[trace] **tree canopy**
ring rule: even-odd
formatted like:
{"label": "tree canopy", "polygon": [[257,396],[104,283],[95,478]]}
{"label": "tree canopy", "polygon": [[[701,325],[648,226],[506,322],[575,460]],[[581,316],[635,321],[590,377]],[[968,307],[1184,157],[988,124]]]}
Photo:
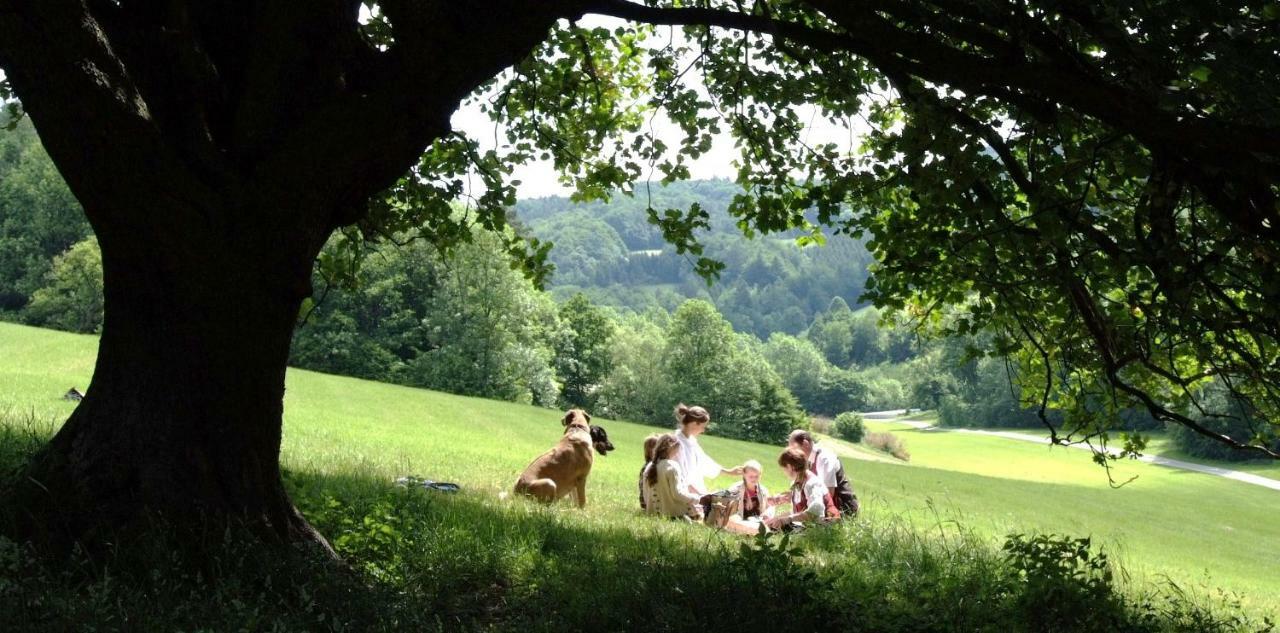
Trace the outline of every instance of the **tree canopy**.
{"label": "tree canopy", "polygon": [[[483,173],[500,174],[528,158],[551,158],[583,200],[604,197],[655,172],[668,182],[689,176],[687,163],[709,149],[715,133],[730,133],[743,151],[737,179],[746,189],[728,207],[746,234],[804,230],[820,241],[823,230],[872,237],[868,245],[881,263],[867,293],[879,306],[902,309],[944,333],[996,332],[986,352],[1021,356],[1027,390],[1049,408],[1077,410],[1064,437],[1104,436],[1119,411],[1136,406],[1232,445],[1240,442],[1197,423],[1198,393],[1211,380],[1220,381],[1268,420],[1280,419],[1280,366],[1276,362],[1280,284],[1271,273],[1279,257],[1276,185],[1280,159],[1277,35],[1280,13],[1273,4],[1252,2],[1095,3],[964,1],[846,3],[841,1],[686,2],[601,0],[574,3],[574,10],[628,20],[616,28],[565,23],[478,98],[514,141],[479,158]],[[706,276],[718,275],[722,263],[705,256],[697,232],[709,225],[705,208],[649,208],[650,222]],[[804,109],[863,134],[848,145],[807,143]],[[684,130],[678,148],[646,133],[646,121],[660,112]],[[1263,452],[1277,425],[1254,425],[1253,449]],[[392,46],[395,15],[375,18]],[[510,196],[510,186],[495,178],[487,183]],[[400,197],[419,183],[402,179]],[[454,138],[472,153],[478,144]],[[684,25],[682,35],[660,25]],[[419,171],[441,173],[425,161]]]}
{"label": "tree canopy", "polygon": [[[718,130],[732,134],[743,151],[737,180],[749,189],[729,205],[746,233],[806,229],[870,235],[869,246],[880,262],[868,294],[879,306],[899,309],[945,333],[994,332],[988,352],[1019,355],[1026,389],[1048,408],[1071,410],[1063,437],[1104,437],[1121,411],[1134,406],[1229,444],[1243,443],[1197,422],[1201,389],[1214,380],[1272,424],[1251,423],[1253,450],[1265,453],[1280,419],[1276,261],[1280,255],[1277,180],[1280,170],[1279,13],[1274,4],[1249,2],[1092,3],[965,1],[851,3],[823,0],[786,2],[592,2],[587,10],[641,22],[686,25],[683,39],[648,28],[574,29],[547,41],[500,86],[492,111],[518,134],[515,156],[547,153],[576,178],[582,196],[635,181],[650,166],[670,180],[688,175],[683,158],[700,155]],[[865,135],[853,145],[807,144],[800,111],[809,106],[834,122],[861,121]],[[677,248],[701,256],[695,230],[707,223],[705,211],[650,209],[650,215]],[[638,115],[660,109],[686,131],[675,157],[637,128]],[[698,269],[714,275],[718,264],[702,257]]]}
{"label": "tree canopy", "polygon": [[[736,181],[746,189],[727,208],[746,235],[799,230],[801,242],[821,242],[826,230],[863,237],[880,263],[868,285],[871,300],[947,333],[987,332],[996,353],[1015,353],[1043,406],[1073,411],[1054,438],[1103,436],[1120,409],[1136,404],[1209,437],[1267,454],[1280,417],[1280,296],[1277,183],[1280,154],[1280,9],[1261,0],[1130,2],[963,0],[543,0],[324,0],[304,4],[113,0],[0,0],[0,98],[18,97],[87,217],[102,249],[105,315],[94,385],[30,472],[31,494],[73,514],[63,526],[129,520],[141,506],[187,516],[192,505],[254,518],[283,538],[315,537],[283,492],[278,461],[284,370],[298,307],[309,294],[312,263],[337,228],[352,238],[319,264],[339,270],[362,257],[359,243],[415,232],[444,250],[471,239],[473,224],[490,230],[533,278],[545,278],[547,245],[503,230],[513,197],[512,165],[540,156],[552,161],[583,200],[604,197],[653,173],[668,181],[689,177],[688,161],[708,151],[717,132],[730,134],[742,152]],[[709,213],[694,205],[646,211],[664,238],[708,277],[723,270],[696,239]],[[1249,415],[1253,438],[1243,443],[1198,422],[1199,390],[1219,382]],[[450,116],[464,100],[476,101],[507,130],[511,142],[491,149],[450,129]],[[804,113],[848,124],[856,133],[848,143],[809,142]],[[674,143],[647,132],[659,113],[683,131]],[[582,20],[589,15],[617,18],[616,27]],[[460,197],[471,201],[463,215],[450,206]]]}

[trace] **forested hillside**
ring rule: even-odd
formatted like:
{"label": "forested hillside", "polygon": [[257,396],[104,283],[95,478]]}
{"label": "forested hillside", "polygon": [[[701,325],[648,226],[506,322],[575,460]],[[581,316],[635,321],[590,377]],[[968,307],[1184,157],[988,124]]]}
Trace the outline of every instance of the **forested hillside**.
{"label": "forested hillside", "polygon": [[[79,331],[94,331],[100,323],[101,301],[91,292],[86,296],[76,296],[74,280],[89,270],[92,279],[92,260],[96,255],[96,247],[68,251],[72,246],[90,237],[91,230],[79,205],[65,185],[29,122],[24,119],[14,130],[0,133],[0,317],[21,312],[25,322]],[[97,295],[101,293],[100,271],[96,280]],[[90,291],[95,280],[89,280]]]}
{"label": "forested hillside", "polygon": [[[556,244],[549,257],[556,267],[550,286],[559,299],[581,291],[597,303],[639,311],[655,305],[671,311],[686,298],[702,298],[712,301],[738,331],[749,332],[764,340],[773,332],[799,333],[809,326],[815,315],[827,308],[833,297],[840,297],[850,306],[858,306],[872,257],[859,241],[840,235],[829,236],[824,246],[797,247],[798,232],[759,236],[747,241],[728,209],[734,195],[742,190],[727,180],[703,180],[637,186],[634,196],[617,196],[612,201],[580,204],[558,197],[521,201],[516,207],[517,219],[539,238]],[[660,230],[648,221],[648,209],[688,209],[696,204],[709,214],[708,228],[698,234],[708,257],[726,264],[719,281],[710,286],[694,272],[691,263],[663,241]]]}
{"label": "forested hillside", "polygon": [[[563,197],[521,201],[512,212],[514,229],[554,243],[550,258],[557,268],[545,292],[509,266],[501,238],[472,226],[472,238],[445,254],[424,241],[394,241],[361,245],[360,267],[335,279],[332,270],[350,244],[332,243],[319,257],[313,281],[314,295],[300,314],[289,361],[296,367],[548,407],[585,406],[604,415],[658,425],[669,425],[671,406],[680,399],[704,404],[715,412],[718,434],[776,442],[789,428],[806,425],[804,414],[834,416],[849,411],[911,407],[938,409],[940,423],[952,426],[1039,426],[1034,393],[1017,385],[1027,359],[993,355],[980,335],[927,340],[900,318],[886,323],[877,309],[858,304],[872,261],[862,243],[834,235],[823,245],[799,246],[798,232],[744,238],[727,210],[737,185],[713,179],[639,187],[634,196],[619,195],[608,203],[575,204]],[[102,262],[96,239],[28,121],[0,136],[0,319],[79,332],[98,332],[103,319]],[[665,244],[646,210],[697,206],[708,211],[708,226],[700,235],[707,256],[726,264],[720,279],[710,285],[694,273],[692,263]],[[1226,423],[1215,411],[1242,407],[1216,383],[1207,390],[1213,410],[1189,412],[1204,424],[1242,439],[1252,431],[1247,423]],[[1248,456],[1174,428],[1175,442],[1186,452],[1223,460]],[[1149,415],[1122,409],[1122,428],[1148,430],[1161,427]],[[1050,405],[1047,420],[1061,426],[1065,417]]]}

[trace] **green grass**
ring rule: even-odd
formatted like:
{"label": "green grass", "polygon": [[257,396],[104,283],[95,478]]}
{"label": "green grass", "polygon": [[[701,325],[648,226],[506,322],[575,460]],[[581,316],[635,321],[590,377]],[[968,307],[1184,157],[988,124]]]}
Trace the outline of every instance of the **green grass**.
{"label": "green grass", "polygon": [[1280,524],[1273,519],[1280,492],[1205,475],[1129,461],[1113,462],[1112,476],[1117,483],[1133,480],[1114,490],[1102,468],[1092,463],[1088,452],[971,434],[922,431],[891,422],[866,421],[869,430],[888,430],[901,436],[911,454],[910,466],[855,463],[854,469],[876,504],[929,520],[934,511],[992,536],[1020,530],[1047,531],[1093,536],[1119,553],[1129,571],[1153,579],[1164,577],[1224,587],[1247,594],[1261,607],[1280,608],[1280,552],[1268,544],[1280,543]]}
{"label": "green grass", "polygon": [[[564,503],[547,509],[519,499],[500,499],[528,461],[558,440],[560,412],[295,370],[287,378],[283,456],[287,481],[301,508],[357,567],[413,597],[446,611],[468,613],[473,626],[492,619],[521,623],[540,592],[557,600],[566,618],[607,628],[631,628],[638,622],[673,622],[707,596],[734,599],[710,583],[738,582],[713,570],[733,567],[739,539],[700,528],[640,517],[634,507],[642,437],[661,429],[602,419],[618,451],[596,459],[585,512]],[[879,614],[901,618],[936,603],[937,612],[1004,631],[1011,607],[994,546],[1010,533],[1042,532],[1092,537],[1132,575],[1124,590],[1134,597],[1174,583],[1200,596],[1219,588],[1238,595],[1245,612],[1262,613],[1280,611],[1280,522],[1273,520],[1280,493],[1236,482],[1131,462],[1116,465],[1115,479],[1139,478],[1116,490],[1086,453],[963,434],[918,432],[893,423],[867,421],[868,429],[900,433],[912,457],[907,465],[859,447],[840,446],[866,512],[856,523],[802,539],[806,558],[829,590],[874,597]],[[59,398],[68,387],[88,385],[96,339],[0,323],[0,418],[47,420],[38,432],[48,432],[75,407]],[[726,467],[752,457],[766,464],[765,484],[776,490],[785,487],[774,461],[780,448],[706,436],[704,448]],[[600,614],[590,591],[610,596],[637,595],[639,582],[680,608],[637,615]],[[466,491],[458,496],[414,495],[402,504],[387,495],[389,481],[406,473],[460,483]],[[985,606],[962,604],[966,595],[987,596]],[[496,613],[467,611],[494,602]],[[925,619],[905,631],[932,628]],[[398,536],[379,535],[384,524]]]}

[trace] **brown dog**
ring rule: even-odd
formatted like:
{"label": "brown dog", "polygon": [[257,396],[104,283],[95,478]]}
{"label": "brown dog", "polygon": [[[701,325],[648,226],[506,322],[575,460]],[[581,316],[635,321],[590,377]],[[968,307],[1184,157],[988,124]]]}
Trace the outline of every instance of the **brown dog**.
{"label": "brown dog", "polygon": [[532,461],[526,468],[515,484],[513,492],[534,497],[543,502],[549,503],[576,491],[576,503],[580,509],[586,505],[586,481],[593,464],[593,447],[603,455],[613,448],[601,428],[590,425],[591,416],[582,410],[574,409],[567,412],[562,421],[565,427],[564,434],[556,446]]}

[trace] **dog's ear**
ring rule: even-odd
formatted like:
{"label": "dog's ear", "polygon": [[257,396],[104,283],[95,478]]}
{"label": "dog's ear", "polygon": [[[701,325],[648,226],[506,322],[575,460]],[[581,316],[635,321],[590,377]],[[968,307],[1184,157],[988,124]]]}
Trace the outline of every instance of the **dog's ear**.
{"label": "dog's ear", "polygon": [[584,415],[587,422],[590,423],[592,419],[592,416],[588,413],[584,411],[583,414]]}
{"label": "dog's ear", "polygon": [[604,455],[615,449],[614,445],[608,439],[607,433],[603,427],[591,425],[590,432],[594,447],[599,454]]}
{"label": "dog's ear", "polygon": [[562,420],[562,425],[567,426],[573,421],[574,417],[574,410],[568,410]]}

